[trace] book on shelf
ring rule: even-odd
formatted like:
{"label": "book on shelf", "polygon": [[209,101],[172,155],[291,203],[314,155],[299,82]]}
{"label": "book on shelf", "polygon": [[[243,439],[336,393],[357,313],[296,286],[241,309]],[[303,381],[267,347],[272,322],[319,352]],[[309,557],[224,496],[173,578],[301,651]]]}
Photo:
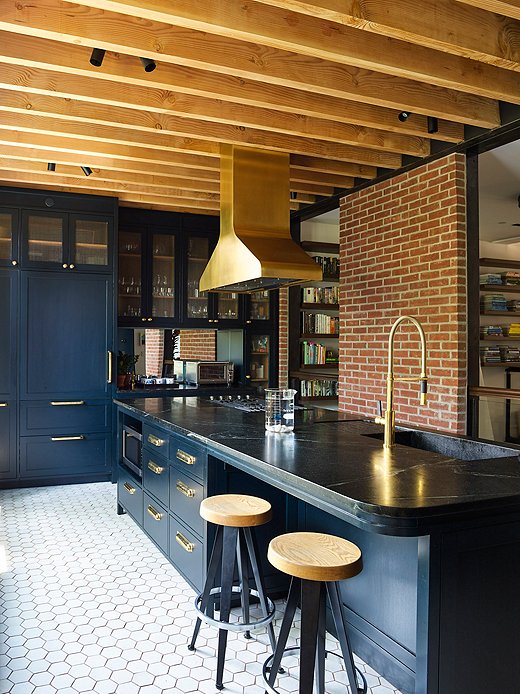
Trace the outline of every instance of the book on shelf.
{"label": "book on shelf", "polygon": [[312,257],[315,262],[320,265],[325,276],[335,276],[339,275],[339,258],[337,257],[315,255]]}
{"label": "book on shelf", "polygon": [[334,305],[339,303],[339,286],[325,287],[306,287],[302,288],[302,303],[310,303],[329,304]]}
{"label": "book on shelf", "polygon": [[334,397],[338,395],[338,380],[326,380],[306,379],[300,381],[300,393],[301,397]]}
{"label": "book on shelf", "polygon": [[326,314],[302,313],[302,333],[310,334],[314,333],[325,334],[337,334],[339,331],[339,317]]}

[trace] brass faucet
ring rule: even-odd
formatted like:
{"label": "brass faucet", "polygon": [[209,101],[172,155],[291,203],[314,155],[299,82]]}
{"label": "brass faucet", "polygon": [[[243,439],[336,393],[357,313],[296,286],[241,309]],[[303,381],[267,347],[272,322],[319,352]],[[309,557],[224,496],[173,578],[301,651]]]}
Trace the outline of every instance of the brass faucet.
{"label": "brass faucet", "polygon": [[[426,341],[424,331],[418,320],[410,316],[405,315],[397,319],[394,323],[389,334],[388,353],[387,396],[386,410],[383,417],[377,416],[374,420],[376,423],[384,425],[384,448],[389,448],[393,447],[395,440],[395,412],[393,408],[393,393],[395,381],[410,382],[420,381],[420,405],[426,405],[427,383],[428,381],[426,373]],[[419,333],[421,342],[421,374],[417,377],[395,377],[393,371],[394,347],[394,338],[396,331],[400,324],[405,321],[410,321],[417,329]]]}

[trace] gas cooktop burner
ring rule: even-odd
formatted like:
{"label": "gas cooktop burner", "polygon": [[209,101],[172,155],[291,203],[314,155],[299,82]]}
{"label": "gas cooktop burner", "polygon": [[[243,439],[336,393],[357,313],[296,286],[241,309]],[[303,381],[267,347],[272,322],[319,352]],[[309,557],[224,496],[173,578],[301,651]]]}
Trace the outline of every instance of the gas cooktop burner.
{"label": "gas cooktop burner", "polygon": [[210,400],[217,404],[248,412],[256,412],[265,410],[265,401],[250,395],[238,395],[234,396],[230,395],[226,396],[222,395],[220,396],[210,396]]}

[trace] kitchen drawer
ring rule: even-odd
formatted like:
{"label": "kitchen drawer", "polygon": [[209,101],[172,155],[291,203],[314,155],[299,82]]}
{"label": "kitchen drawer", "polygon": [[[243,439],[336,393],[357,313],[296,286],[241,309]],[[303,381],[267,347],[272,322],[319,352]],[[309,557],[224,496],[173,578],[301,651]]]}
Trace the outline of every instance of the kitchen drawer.
{"label": "kitchen drawer", "polygon": [[167,459],[155,452],[151,452],[147,449],[143,449],[142,464],[143,462],[143,480],[145,490],[155,496],[167,509],[169,504],[169,464]]}
{"label": "kitchen drawer", "polygon": [[143,523],[143,527],[149,535],[162,550],[166,555],[168,551],[168,515],[167,511],[144,491]]}
{"label": "kitchen drawer", "polygon": [[136,521],[141,527],[143,523],[143,492],[140,485],[130,473],[120,466],[118,469],[117,494],[118,502]]}
{"label": "kitchen drawer", "polygon": [[188,526],[201,536],[204,534],[204,521],[200,515],[199,510],[201,501],[204,497],[204,486],[198,482],[195,481],[181,471],[177,465],[172,465],[170,469],[170,510],[174,513]]}
{"label": "kitchen drawer", "polygon": [[170,515],[170,531],[169,556],[173,564],[197,592],[201,592],[203,587],[205,552],[204,543],[174,515]]}
{"label": "kitchen drawer", "polygon": [[149,426],[148,424],[143,424],[143,446],[149,450],[159,453],[167,458],[169,449],[169,436],[165,431],[159,428]]}
{"label": "kitchen drawer", "polygon": [[202,480],[206,479],[207,457],[207,451],[203,446],[199,446],[193,443],[187,438],[173,435],[170,439],[170,460],[176,465],[182,467],[186,466],[186,472],[190,475]]}
{"label": "kitchen drawer", "polygon": [[111,434],[73,434],[64,436],[55,433],[45,436],[20,437],[20,474],[22,478],[54,478],[65,479],[69,477],[86,476],[110,472],[110,466],[112,439]]}
{"label": "kitchen drawer", "polygon": [[111,427],[111,405],[109,401],[103,400],[79,400],[26,401],[20,403],[20,435],[28,435],[47,434],[49,431],[62,434],[79,432],[102,432],[109,431]]}

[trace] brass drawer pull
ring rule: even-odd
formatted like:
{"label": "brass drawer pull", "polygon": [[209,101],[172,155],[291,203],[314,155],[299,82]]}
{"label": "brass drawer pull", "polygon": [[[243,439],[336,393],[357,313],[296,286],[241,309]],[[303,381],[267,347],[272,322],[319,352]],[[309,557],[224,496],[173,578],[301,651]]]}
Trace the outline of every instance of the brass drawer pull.
{"label": "brass drawer pull", "polygon": [[148,504],[147,511],[156,521],[161,521],[163,514],[157,511],[153,506],[149,505]]}
{"label": "brass drawer pull", "polygon": [[181,481],[177,479],[176,485],[176,489],[187,497],[191,498],[195,496],[195,490],[189,487]]}
{"label": "brass drawer pull", "polygon": [[154,473],[158,475],[162,474],[165,468],[158,465],[152,461],[149,461],[147,467]]}
{"label": "brass drawer pull", "polygon": [[176,453],[176,457],[181,461],[189,465],[194,465],[197,459],[196,456],[191,455],[185,452],[180,449],[178,449]]}
{"label": "brass drawer pull", "polygon": [[152,434],[149,434],[147,438],[148,442],[157,447],[161,447],[163,446],[165,442],[164,440],[159,438]]}
{"label": "brass drawer pull", "polygon": [[82,435],[78,435],[80,436],[67,436],[55,437],[51,437],[51,441],[77,441],[84,440],[86,436]]}
{"label": "brass drawer pull", "polygon": [[186,539],[180,532],[176,532],[176,534],[175,538],[177,542],[177,543],[181,545],[185,551],[192,553],[193,552],[195,548],[195,544]]}
{"label": "brass drawer pull", "polygon": [[7,407],[8,405],[8,403],[6,402],[1,402],[0,405],[0,407]]}
{"label": "brass drawer pull", "polygon": [[108,384],[112,383],[112,353],[111,351],[107,351],[107,382]]}
{"label": "brass drawer pull", "polygon": [[125,482],[123,486],[124,486],[124,488],[128,493],[132,495],[135,494],[136,490],[136,488],[131,486],[128,482]]}
{"label": "brass drawer pull", "polygon": [[50,404],[52,406],[78,406],[85,405],[85,401],[81,400],[79,401],[51,401]]}

